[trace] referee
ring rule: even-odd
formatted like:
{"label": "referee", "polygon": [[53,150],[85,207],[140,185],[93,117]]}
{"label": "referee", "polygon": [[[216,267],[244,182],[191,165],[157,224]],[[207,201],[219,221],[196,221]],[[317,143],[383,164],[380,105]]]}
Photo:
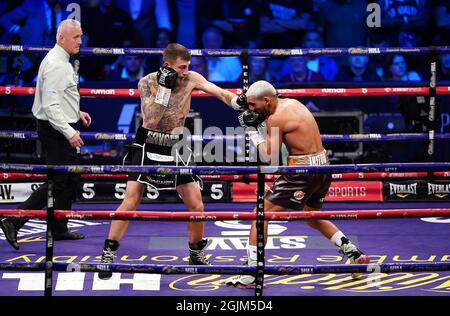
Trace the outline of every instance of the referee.
{"label": "referee", "polygon": [[[82,125],[89,126],[91,122],[91,118],[88,113],[80,111],[80,95],[77,87],[78,81],[78,76],[69,60],[70,56],[80,52],[82,30],[79,21],[68,19],[62,21],[58,27],[56,38],[57,43],[47,54],[41,63],[39,69],[34,102],[32,112],[37,120],[38,135],[46,157],[47,165],[68,165],[79,164],[79,157],[80,147],[84,144],[78,132]],[[54,175],[54,209],[71,210],[72,201],[76,194],[78,174]],[[28,219],[2,219],[0,225],[8,241],[14,249],[20,249],[17,240],[17,233]],[[48,183],[46,182],[35,191],[31,195],[26,201],[19,205],[18,209],[43,209],[47,204],[47,193]],[[52,226],[53,235],[55,240],[72,240],[85,238],[81,233],[69,231],[67,226],[68,220],[56,220]]]}

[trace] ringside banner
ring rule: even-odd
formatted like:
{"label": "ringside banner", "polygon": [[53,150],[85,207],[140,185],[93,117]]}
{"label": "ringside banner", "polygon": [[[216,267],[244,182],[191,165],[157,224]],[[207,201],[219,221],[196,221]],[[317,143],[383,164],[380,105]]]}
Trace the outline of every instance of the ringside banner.
{"label": "ringside banner", "polygon": [[389,181],[384,183],[384,193],[386,201],[450,201],[450,181],[399,181],[393,182]]}
{"label": "ringside banner", "polygon": [[[79,184],[77,195],[77,202],[113,202],[123,200],[126,187],[126,182],[83,182]],[[17,203],[25,201],[31,194],[35,190],[39,187],[41,183],[0,183],[0,203]],[[204,181],[202,194],[204,202],[231,202],[231,183],[223,181]],[[178,195],[174,190],[166,190],[160,191],[154,190],[150,187],[146,187],[142,201],[145,203],[178,202],[182,202]]]}
{"label": "ringside banner", "polygon": [[0,203],[16,203],[25,201],[31,194],[34,191],[40,186],[41,182],[30,182],[28,183],[0,183]]}
{"label": "ringside banner", "polygon": [[[334,181],[331,185],[325,200],[334,202],[343,201],[383,201],[383,183],[380,181]],[[256,201],[256,183],[250,183],[248,184],[240,182],[233,182],[233,202],[252,202]],[[272,183],[267,183],[268,187],[272,187]]]}
{"label": "ringside banner", "polygon": [[[84,182],[79,184],[77,199],[80,202],[88,202],[93,201],[97,202],[106,201],[110,202],[123,200],[125,194],[126,186],[126,182]],[[208,202],[230,202],[231,198],[230,183],[221,181],[204,181],[202,193],[203,201]],[[144,191],[142,202],[147,203],[176,202],[180,202],[182,201],[175,190],[156,190],[149,186],[148,185]]]}

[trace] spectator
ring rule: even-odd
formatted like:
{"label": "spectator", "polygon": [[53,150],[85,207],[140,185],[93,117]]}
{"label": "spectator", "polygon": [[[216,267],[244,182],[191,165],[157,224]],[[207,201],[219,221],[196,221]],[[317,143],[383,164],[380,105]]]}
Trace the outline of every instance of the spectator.
{"label": "spectator", "polygon": [[[364,45],[366,41],[366,30],[367,32],[366,17],[367,13],[366,8],[366,1],[356,0],[329,0],[324,2],[320,8],[319,17],[320,30],[323,30],[325,37],[325,47],[354,47]],[[346,61],[345,58],[338,59],[343,65]]]}
{"label": "spectator", "polygon": [[348,64],[346,67],[342,67],[339,72],[335,78],[335,81],[339,81],[348,82],[352,81],[363,82],[374,82],[382,80],[376,73],[376,72],[369,64],[369,57],[366,55],[353,55],[348,57]]}
{"label": "spectator", "polygon": [[387,34],[392,36],[391,40],[392,40],[395,46],[406,47],[414,47],[419,46],[423,43],[424,37],[431,30],[428,28],[429,0],[377,0],[377,2],[381,8],[381,30]]}
{"label": "spectator", "polygon": [[87,9],[82,16],[83,23],[85,30],[84,32],[87,37],[89,47],[129,47],[133,40],[132,36],[133,32],[131,19],[130,18],[125,11],[123,11],[116,6],[114,0],[101,0],[101,1],[98,7]]}
{"label": "spectator", "polygon": [[[307,64],[308,69],[319,73],[328,81],[332,81],[339,70],[336,61],[331,57],[323,55],[318,57],[316,56],[309,56]],[[302,46],[306,48],[323,48],[324,46],[323,38],[322,33],[315,30],[305,32],[305,36],[303,39]]]}
{"label": "spectator", "polygon": [[152,39],[154,38],[155,30],[159,28],[165,28],[172,30],[170,15],[170,9],[167,0],[115,0],[117,7],[127,14],[129,19],[131,19],[132,27],[131,40],[136,47],[141,47],[148,48],[153,47]]}
{"label": "spectator", "polygon": [[[383,32],[379,30],[373,30],[368,34],[367,43],[367,47],[383,48],[392,47],[389,38],[390,37]],[[386,55],[382,54],[376,54],[371,56],[370,64],[374,67],[377,74],[380,78],[384,78],[384,69],[385,59]]]}
{"label": "spectator", "polygon": [[253,56],[249,58],[249,83],[253,83],[260,80],[271,81],[272,81],[272,76],[268,70],[267,63],[267,58],[263,57],[257,57]]}
{"label": "spectator", "polygon": [[[25,0],[22,4],[16,7],[12,10],[1,16],[0,20],[0,24],[4,31],[3,40],[10,43],[40,46],[52,46],[55,40],[57,27],[59,23],[67,17],[67,13],[63,8],[63,4],[58,0]],[[25,82],[30,82],[36,75],[41,57],[37,55],[26,55],[24,54],[19,57],[23,61],[22,70]]]}
{"label": "spectator", "polygon": [[155,38],[154,43],[156,48],[165,48],[169,43],[173,42],[173,37],[172,33],[169,29],[165,28],[159,28],[155,33]]}
{"label": "spectator", "polygon": [[447,0],[435,0],[434,12],[435,16],[436,26],[437,30],[436,33],[436,37],[434,43],[438,45],[448,45],[450,42],[450,2]]}
{"label": "spectator", "polygon": [[[172,33],[169,29],[165,28],[158,28],[154,34],[154,40],[153,38],[151,47],[158,48],[165,48],[169,43],[174,42],[174,38]],[[148,68],[153,71],[157,69],[163,64],[162,55],[152,55],[148,60]]]}
{"label": "spectator", "polygon": [[311,70],[307,68],[307,56],[290,56],[288,60],[290,67],[290,72],[281,78],[280,82],[290,82],[294,83],[299,82],[309,82],[324,81],[324,78],[318,73]]}
{"label": "spectator", "polygon": [[169,2],[171,19],[172,23],[172,31],[175,37],[175,41],[189,48],[197,48],[197,34],[198,36],[197,28],[198,20],[197,18],[198,0],[170,0]]}
{"label": "spectator", "polygon": [[[0,2],[0,17],[3,18],[3,15],[6,14],[11,11],[15,8],[22,4],[22,1],[6,0]],[[2,23],[0,23],[0,42],[5,43],[11,42],[9,39],[11,35],[12,34],[8,32],[8,30],[3,29]]]}
{"label": "spectator", "polygon": [[256,48],[256,40],[258,31],[257,22],[258,5],[257,0],[240,1],[230,0],[217,1],[213,7],[210,0],[197,0],[198,29],[203,30],[210,26],[214,26],[222,31],[227,42],[223,45],[227,47],[233,47]]}
{"label": "spectator", "polygon": [[[130,47],[132,42],[133,36],[132,22],[128,14],[117,7],[114,0],[101,0],[99,7],[89,8],[81,15],[84,32],[86,36],[86,42],[89,47]],[[111,57],[104,57],[95,56],[91,57],[87,57],[82,60],[82,66],[79,70],[87,80],[102,80],[106,78],[109,72],[113,71],[121,62],[121,58]]]}
{"label": "spectator", "polygon": [[291,48],[298,42],[298,38],[303,36],[304,32],[314,26],[311,17],[311,15],[313,8],[312,0],[299,1],[295,0],[263,0],[261,12],[259,21],[260,31],[262,38],[262,47],[267,48]]}
{"label": "spectator", "polygon": [[440,55],[440,60],[439,67],[437,73],[437,80],[440,81],[450,81],[450,53],[448,53]]}
{"label": "spectator", "polygon": [[[234,82],[241,78],[242,70],[242,66],[239,57],[206,57],[208,68],[209,77],[210,81],[217,82],[222,82],[226,81],[230,82]],[[202,41],[204,49],[219,49],[223,48],[223,37],[222,33],[218,28],[214,27],[208,27],[202,34]]]}
{"label": "spectator", "polygon": [[200,74],[208,80],[209,80],[208,66],[205,57],[201,56],[192,56],[191,59],[190,70],[193,71],[194,71]]}
{"label": "spectator", "polygon": [[122,58],[122,66],[117,68],[109,74],[108,79],[117,81],[124,80],[128,81],[133,82],[140,80],[147,72],[144,66],[144,58],[141,56],[127,55]]}
{"label": "spectator", "polygon": [[5,31],[11,35],[15,33],[19,35],[22,44],[42,46],[52,46],[56,37],[56,32],[58,24],[67,17],[67,12],[63,8],[61,1],[57,0],[26,0],[23,4],[2,16],[1,15],[0,24]]}
{"label": "spectator", "polygon": [[[315,26],[311,18],[311,13],[313,9],[312,0],[301,1],[289,0],[263,0],[261,6],[261,10],[259,22],[259,27],[261,47],[266,48],[291,48],[298,43],[298,38],[301,38],[306,30]],[[269,65],[270,72],[274,75],[277,81],[283,76],[282,68],[284,63],[284,59],[278,58],[271,58]]]}
{"label": "spectator", "polygon": [[419,81],[422,79],[417,72],[408,70],[408,66],[404,56],[400,54],[396,55],[389,55],[386,60],[385,75],[385,79],[389,80],[404,81]]}

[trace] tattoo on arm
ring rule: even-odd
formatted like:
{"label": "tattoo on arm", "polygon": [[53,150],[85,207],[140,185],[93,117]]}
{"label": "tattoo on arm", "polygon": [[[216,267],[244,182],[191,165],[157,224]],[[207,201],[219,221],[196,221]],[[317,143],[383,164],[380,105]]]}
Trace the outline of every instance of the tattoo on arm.
{"label": "tattoo on arm", "polygon": [[154,102],[156,91],[156,85],[155,78],[152,78],[149,76],[143,78],[139,81],[138,88],[140,94],[141,100],[141,108],[142,116],[144,121],[151,125],[155,125],[160,121],[163,116],[165,112],[165,107],[159,105]]}

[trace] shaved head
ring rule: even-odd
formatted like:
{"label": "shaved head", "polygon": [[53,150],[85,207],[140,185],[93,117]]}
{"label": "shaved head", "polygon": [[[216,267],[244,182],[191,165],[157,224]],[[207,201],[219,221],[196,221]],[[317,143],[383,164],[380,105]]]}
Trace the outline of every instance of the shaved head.
{"label": "shaved head", "polygon": [[266,96],[273,96],[277,94],[276,90],[273,86],[273,85],[266,81],[262,80],[258,81],[257,81],[251,85],[245,95],[249,98],[260,98]]}

